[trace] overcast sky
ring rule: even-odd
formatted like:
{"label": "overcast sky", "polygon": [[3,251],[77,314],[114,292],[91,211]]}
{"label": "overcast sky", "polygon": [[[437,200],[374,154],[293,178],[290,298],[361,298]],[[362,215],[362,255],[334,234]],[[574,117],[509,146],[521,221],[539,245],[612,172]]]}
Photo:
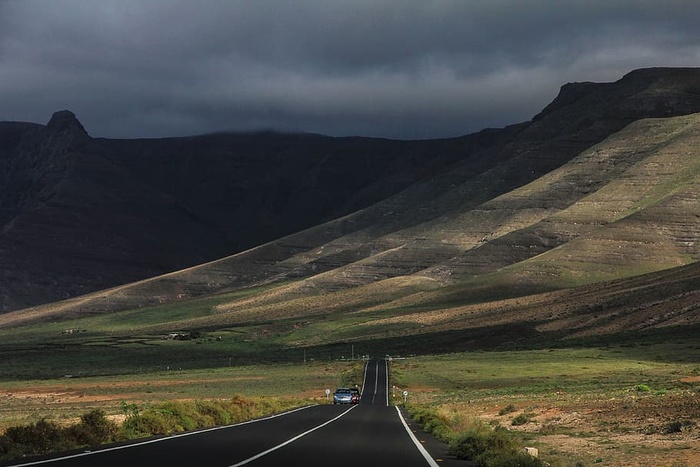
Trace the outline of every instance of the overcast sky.
{"label": "overcast sky", "polygon": [[123,138],[177,136],[229,130],[277,129],[339,135],[357,135],[409,139],[455,136],[529,120],[556,96],[561,85],[573,81],[615,81],[633,69],[656,66],[700,66],[700,1],[694,0],[249,0],[0,0],[0,121],[27,121],[46,124],[55,110],[73,110],[91,136]]}

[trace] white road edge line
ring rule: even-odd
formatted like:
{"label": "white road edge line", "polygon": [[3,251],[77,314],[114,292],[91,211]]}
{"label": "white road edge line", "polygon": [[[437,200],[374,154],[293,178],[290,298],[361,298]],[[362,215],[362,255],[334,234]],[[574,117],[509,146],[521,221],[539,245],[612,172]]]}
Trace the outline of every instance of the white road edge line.
{"label": "white road edge line", "polygon": [[298,408],[281,413],[261,418],[246,421],[230,425],[219,426],[201,430],[182,433],[135,443],[107,448],[88,451],[66,456],[42,460],[19,464],[11,464],[7,467],[23,467],[49,463],[108,452],[125,449],[155,443],[171,440],[176,438],[195,435],[207,432],[240,426],[267,420],[279,417],[312,407],[313,405]]}
{"label": "white road edge line", "polygon": [[249,463],[289,444],[337,420],[350,411],[357,407],[357,405],[354,405],[339,415],[321,424],[282,443],[258,454],[242,461],[237,463],[228,467],[236,467],[244,465]]}
{"label": "white road edge line", "polygon": [[379,362],[378,359],[375,363],[375,378],[374,391],[372,397],[372,405],[374,405],[377,391],[378,389],[378,368]]}
{"label": "white road edge line", "polygon": [[415,436],[406,422],[398,406],[395,406],[402,423],[407,432],[412,440],[427,462],[431,467],[439,467],[439,465],[426,450]]}

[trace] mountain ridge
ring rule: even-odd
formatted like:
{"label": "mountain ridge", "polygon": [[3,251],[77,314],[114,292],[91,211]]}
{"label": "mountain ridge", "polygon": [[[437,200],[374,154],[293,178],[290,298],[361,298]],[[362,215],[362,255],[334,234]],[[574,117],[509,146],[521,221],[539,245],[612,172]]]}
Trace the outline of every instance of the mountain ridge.
{"label": "mountain ridge", "polygon": [[[381,153],[394,151],[384,165],[389,170],[413,156],[415,161],[392,175],[396,181],[393,189],[381,191],[365,185],[368,192],[364,202],[347,202],[353,194],[342,193],[337,199],[346,201],[346,208],[336,210],[337,220],[316,218],[321,222],[213,263],[142,281],[148,286],[128,285],[114,289],[124,298],[123,304],[140,306],[240,288],[318,276],[308,284],[298,283],[297,289],[312,285],[327,293],[349,288],[332,276],[342,269],[348,285],[361,286],[398,277],[413,277],[412,282],[430,288],[449,281],[458,269],[455,257],[472,257],[472,271],[486,272],[499,264],[507,266],[514,251],[517,257],[536,256],[557,246],[559,233],[541,230],[526,234],[511,226],[516,235],[498,231],[498,219],[492,217],[490,228],[484,215],[502,215],[487,206],[504,201],[503,196],[540,179],[640,118],[652,117],[661,118],[700,111],[699,74],[697,69],[653,69],[633,71],[615,83],[563,85],[559,96],[531,121],[449,140],[413,142],[381,141]],[[142,142],[89,139],[97,157],[123,169],[124,177],[134,173],[154,196],[176,197],[181,188],[175,164],[159,179],[142,167],[156,153],[162,140]],[[519,197],[526,204],[515,212],[523,226],[552,209],[528,193]],[[567,175],[558,182],[568,184],[568,196],[594,193],[598,188],[583,175],[577,178]],[[120,308],[115,298],[95,301],[74,309],[72,313],[109,311]],[[218,143],[204,137],[169,139],[171,146],[192,144],[199,147],[206,141],[213,147],[234,137],[217,134]],[[312,165],[322,177],[338,171],[338,166],[318,164],[329,159],[321,148]],[[288,136],[278,135],[270,141],[273,150],[291,155]],[[614,162],[604,157],[591,165],[603,165],[619,172],[626,159]],[[195,166],[190,152],[170,150],[173,159],[192,159],[185,167]],[[252,140],[238,139],[238,152],[251,151]],[[440,241],[431,242],[433,226],[441,225]],[[191,205],[183,210],[197,220],[199,206]],[[446,224],[439,219],[462,215],[468,218]],[[349,139],[320,137],[325,142],[346,143]],[[348,161],[365,146],[347,149]],[[215,272],[196,277],[197,272],[208,268]],[[316,136],[306,136],[305,144],[318,141]],[[463,224],[477,224],[480,228],[464,229]],[[387,178],[378,177],[372,183],[381,185]],[[126,163],[119,157],[128,154],[132,162]],[[196,199],[211,200],[212,196],[192,196]],[[687,195],[691,208],[697,198]],[[298,206],[307,206],[311,198],[307,197]],[[692,249],[690,257],[697,259],[696,250]],[[364,158],[366,165],[379,164]],[[202,233],[211,226],[203,222]],[[692,237],[698,230],[685,231]],[[562,196],[550,201],[564,202]],[[414,278],[421,270],[424,278]],[[476,210],[486,202],[487,209]],[[425,156],[436,152],[436,159]],[[191,187],[192,194],[202,188]],[[306,193],[313,193],[313,183]]]}

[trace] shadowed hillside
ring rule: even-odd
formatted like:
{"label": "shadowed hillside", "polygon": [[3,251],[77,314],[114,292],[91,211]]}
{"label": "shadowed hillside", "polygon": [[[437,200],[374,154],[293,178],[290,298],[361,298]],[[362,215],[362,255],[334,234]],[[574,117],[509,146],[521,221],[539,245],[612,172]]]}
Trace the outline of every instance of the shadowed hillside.
{"label": "shadowed hillside", "polygon": [[0,123],[0,231],[0,309],[8,310],[56,300],[165,273],[226,256],[360,209],[446,168],[468,152],[498,140],[490,131],[458,140],[427,142],[408,142],[355,138],[332,138],[315,135],[288,135],[272,133],[228,134],[153,140],[110,140],[90,138],[71,111],[57,112],[47,126],[17,123]]}
{"label": "shadowed hillside", "polygon": [[[548,118],[558,121],[567,105],[551,105],[552,116],[541,115],[531,123],[513,131],[518,135],[487,159],[485,152],[444,172],[359,211],[214,262],[65,301],[0,316],[0,326],[39,320],[72,318],[156,305],[164,306],[162,313],[142,332],[162,332],[168,329],[214,329],[271,322],[300,322],[332,319],[354,324],[332,332],[304,333],[303,345],[471,329],[460,336],[461,341],[479,340],[479,330],[514,326],[532,337],[541,333],[564,339],[672,326],[697,325],[700,318],[698,272],[700,220],[700,114],[637,120],[539,176],[513,169],[529,164],[543,171],[561,151],[561,142],[541,137],[536,150],[517,150],[516,139],[540,135],[536,127]],[[190,303],[197,313],[169,318],[166,303]],[[510,333],[501,331],[491,345],[515,339]],[[495,157],[512,144],[511,157]],[[204,306],[196,297],[213,298]]]}

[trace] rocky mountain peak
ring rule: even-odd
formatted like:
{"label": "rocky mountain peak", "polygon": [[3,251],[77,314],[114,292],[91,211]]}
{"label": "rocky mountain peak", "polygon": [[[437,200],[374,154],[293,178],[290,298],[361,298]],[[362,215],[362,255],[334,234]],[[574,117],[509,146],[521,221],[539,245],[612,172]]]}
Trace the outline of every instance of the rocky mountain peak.
{"label": "rocky mountain peak", "polygon": [[67,131],[79,131],[86,135],[88,134],[73,112],[66,110],[62,110],[54,113],[48,123],[46,128],[52,131],[62,132]]}
{"label": "rocky mountain peak", "polygon": [[605,119],[618,122],[618,127],[609,129],[616,132],[621,126],[641,118],[659,118],[697,113],[700,108],[700,68],[644,68],[630,72],[617,81],[607,83],[579,82],[567,83],[562,86],[558,95],[542,112],[534,117],[533,122],[549,117],[562,122],[601,121]]}

